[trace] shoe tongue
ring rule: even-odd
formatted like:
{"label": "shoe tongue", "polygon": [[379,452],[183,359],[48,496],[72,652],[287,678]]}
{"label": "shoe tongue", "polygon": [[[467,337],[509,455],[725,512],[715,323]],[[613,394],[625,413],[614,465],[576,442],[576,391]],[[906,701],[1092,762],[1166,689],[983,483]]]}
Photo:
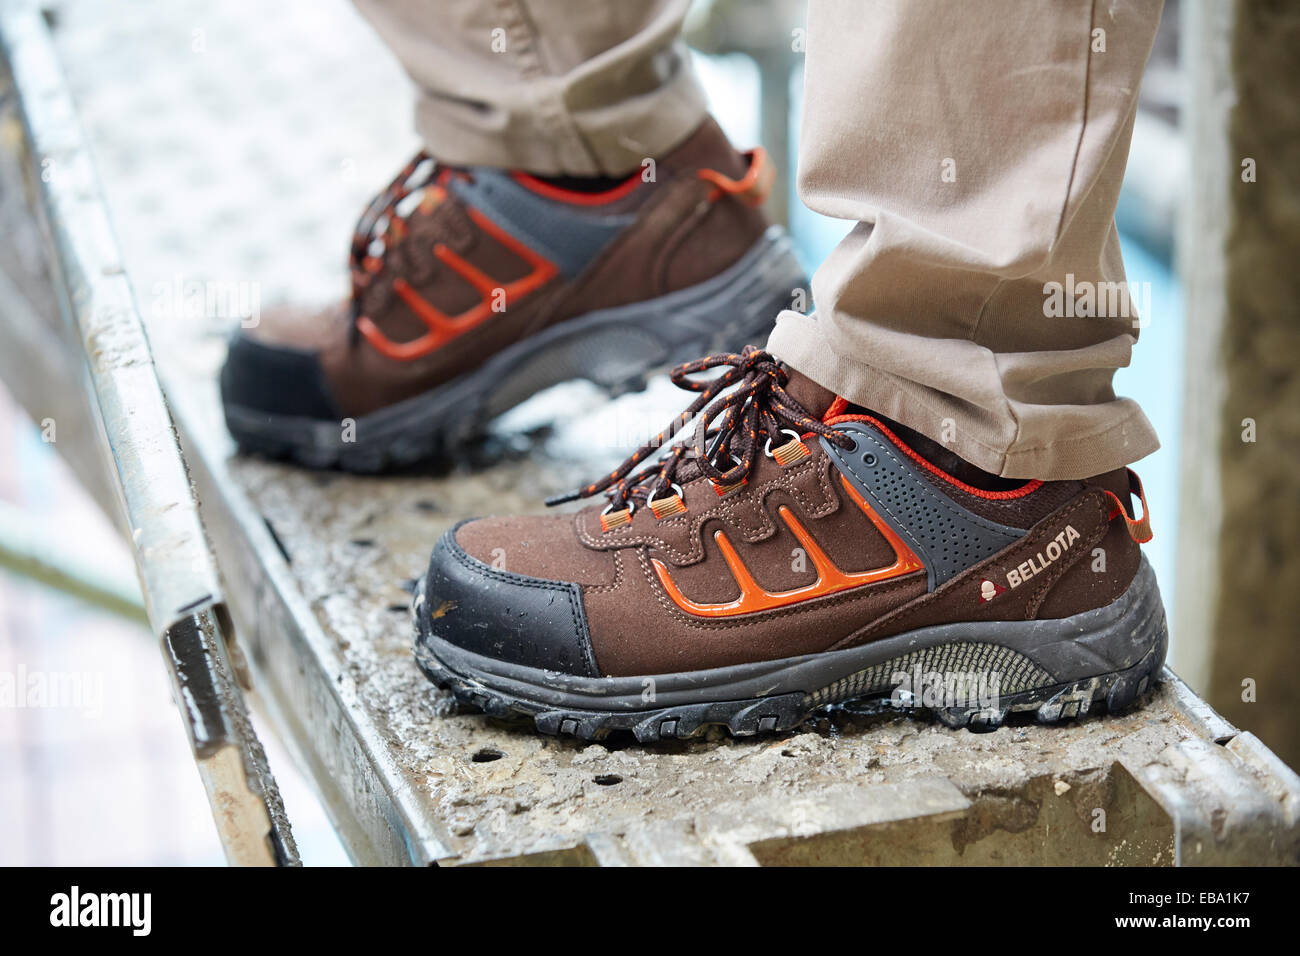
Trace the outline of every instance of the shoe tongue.
{"label": "shoe tongue", "polygon": [[789,378],[784,389],[811,414],[821,420],[836,398],[835,393],[819,385],[803,374],[793,369],[789,369]]}

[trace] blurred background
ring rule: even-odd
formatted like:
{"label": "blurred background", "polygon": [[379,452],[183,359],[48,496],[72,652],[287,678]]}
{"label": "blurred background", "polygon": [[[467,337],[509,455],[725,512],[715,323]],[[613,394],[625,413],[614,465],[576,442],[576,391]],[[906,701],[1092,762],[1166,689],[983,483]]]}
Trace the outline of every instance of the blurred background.
{"label": "blurred background", "polygon": [[[237,276],[253,280],[264,308],[281,301],[325,302],[345,293],[345,256],[355,214],[419,145],[410,127],[412,96],[406,76],[346,0],[96,2],[69,0],[53,4],[56,43],[89,137],[143,316],[176,281]],[[129,549],[56,452],[40,421],[30,421],[0,383],[0,674],[84,675],[81,687],[50,706],[0,706],[0,864],[221,863],[222,855],[156,647],[144,622]],[[1177,668],[1180,625],[1173,587],[1187,539],[1179,535],[1186,383],[1186,300],[1177,265],[1179,226],[1190,186],[1186,101],[1190,84],[1180,58],[1182,3],[1169,0],[1145,80],[1118,220],[1130,282],[1149,288],[1150,312],[1131,366],[1116,375],[1116,391],[1139,400],[1161,437],[1162,449],[1137,465],[1153,508],[1156,537],[1146,550],[1166,588]],[[794,197],[794,154],[800,114],[802,57],[789,40],[803,18],[801,2],[696,2],[686,32],[715,115],[737,145],[764,143],[787,179],[772,200],[774,215],[787,220],[800,256],[810,273],[852,224],[812,214]],[[269,733],[263,733],[305,863],[346,863],[322,810]],[[596,397],[581,383],[538,396],[496,424],[502,435],[534,433],[538,423],[562,419],[544,438],[557,453],[580,447],[582,435],[564,425]],[[664,380],[598,409],[598,424],[631,448],[678,407],[680,394]],[[1209,672],[1193,663],[1184,675],[1198,691],[1209,692]],[[1288,742],[1231,714],[1285,756]]]}

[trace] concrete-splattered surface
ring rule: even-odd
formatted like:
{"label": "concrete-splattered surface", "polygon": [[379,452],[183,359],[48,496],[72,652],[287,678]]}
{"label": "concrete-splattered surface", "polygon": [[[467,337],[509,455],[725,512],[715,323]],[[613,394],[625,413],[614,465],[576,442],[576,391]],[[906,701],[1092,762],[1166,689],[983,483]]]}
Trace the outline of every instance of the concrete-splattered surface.
{"label": "concrete-splattered surface", "polygon": [[[537,508],[537,495],[565,485],[541,450],[534,455],[442,477],[408,477],[381,480],[315,475],[261,461],[233,460],[232,473],[271,527],[319,624],[338,649],[361,704],[374,720],[394,761],[445,830],[455,854],[470,859],[510,857],[582,845],[587,834],[662,834],[637,859],[696,844],[722,848],[820,834],[835,819],[851,829],[869,821],[873,800],[882,803],[886,823],[919,815],[918,794],[933,793],[936,780],[951,781],[931,811],[968,816],[962,797],[979,806],[975,833],[968,822],[946,835],[946,848],[959,860],[989,833],[1035,831],[1049,860],[1055,847],[1091,862],[1172,862],[1169,824],[1154,812],[1139,830],[1144,804],[1131,793],[1118,801],[1115,763],[1137,768],[1155,762],[1170,745],[1205,733],[1178,712],[1168,687],[1156,693],[1146,707],[1122,718],[1094,718],[1051,728],[1030,723],[980,735],[890,713],[829,715],[786,737],[734,740],[717,731],[697,741],[641,746],[624,739],[598,745],[539,736],[528,725],[516,726],[461,712],[412,665],[406,583],[421,571],[430,545],[446,527],[468,514]],[[1092,837],[1092,846],[1081,849],[1059,832],[1055,845],[1038,818],[1062,815],[1047,803],[1068,808],[1059,827],[1074,821],[1074,838]],[[1099,807],[1112,816],[1104,831],[1091,830]],[[910,854],[940,854],[936,847],[913,847]]]}
{"label": "concrete-splattered surface", "polygon": [[[541,500],[616,461],[680,408],[680,394],[660,379],[644,393],[601,406],[584,386],[567,386],[515,412],[451,471],[380,479],[313,474],[272,463],[231,457],[212,382],[229,316],[189,307],[187,282],[254,297],[261,308],[276,300],[319,301],[340,293],[350,218],[414,149],[405,79],[346,3],[136,3],[128,13],[75,0],[63,4],[56,35],[95,150],[134,286],[191,454],[242,643],[290,708],[295,684],[308,685],[339,718],[324,726],[301,714],[281,722],[327,797],[342,831],[393,835],[366,859],[553,862],[1013,862],[1170,863],[1177,851],[1171,813],[1181,813],[1180,859],[1232,859],[1243,827],[1265,836],[1251,850],[1294,860],[1296,783],[1248,746],[1232,751],[1232,729],[1188,714],[1186,692],[1165,684],[1135,713],[1049,727],[1019,724],[982,736],[892,714],[835,713],[784,737],[735,740],[717,734],[692,742],[584,744],[458,712],[419,673],[411,658],[406,584],[420,572],[435,537],[462,516],[539,509]],[[1254,816],[1235,821],[1226,802],[1239,793],[1255,794]]]}
{"label": "concrete-splattered surface", "polygon": [[[342,663],[343,673],[414,805],[439,835],[438,857],[468,861],[528,858],[533,862],[1011,862],[1153,864],[1174,862],[1174,828],[1169,816],[1141,781],[1149,768],[1168,768],[1178,748],[1233,735],[1210,715],[1189,714],[1186,689],[1163,684],[1142,708],[1124,716],[1089,718],[1051,728],[1025,722],[980,735],[888,712],[837,710],[784,737],[735,740],[717,731],[699,740],[643,746],[621,738],[597,745],[540,736],[530,728],[457,711],[447,695],[431,686],[412,664],[407,590],[438,534],[462,517],[489,512],[538,509],[540,497],[570,485],[583,464],[549,453],[557,434],[494,435],[452,472],[381,479],[315,474],[264,461],[230,458],[230,475],[267,524],[314,619]],[[198,385],[183,397],[191,415],[207,416],[212,432],[219,426],[210,385]],[[1250,781],[1256,770],[1236,764],[1233,778]],[[325,733],[315,746],[332,747]]]}

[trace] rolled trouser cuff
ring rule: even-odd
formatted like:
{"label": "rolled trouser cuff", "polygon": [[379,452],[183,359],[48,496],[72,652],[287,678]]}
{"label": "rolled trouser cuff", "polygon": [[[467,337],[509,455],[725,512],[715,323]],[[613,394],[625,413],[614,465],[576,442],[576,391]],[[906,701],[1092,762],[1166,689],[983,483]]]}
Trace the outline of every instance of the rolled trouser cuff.
{"label": "rolled trouser cuff", "polygon": [[483,104],[458,103],[439,96],[421,95],[416,105],[416,128],[432,156],[453,165],[520,169],[542,175],[594,176],[624,176],[641,168],[646,159],[660,158],[689,137],[707,117],[706,98],[683,47],[672,76],[652,91],[626,97],[615,103],[586,109],[568,107],[566,85],[572,82],[571,76],[535,79],[526,107],[484,109]]}
{"label": "rolled trouser cuff", "polygon": [[[983,397],[978,403],[909,379],[836,347],[833,324],[816,316],[783,311],[768,341],[768,350],[796,370],[845,399],[915,429],[981,469],[1008,478],[1067,480],[1091,477],[1132,463],[1160,448],[1155,431],[1137,403],[1124,397],[1091,404],[1041,404],[1015,400],[996,389],[997,378],[986,374],[981,384]],[[1000,356],[967,342],[950,344],[956,349],[978,350],[986,362],[965,364],[941,360],[941,366],[966,377],[981,366],[996,370]],[[915,345],[918,361],[938,355],[942,344],[918,334]],[[1058,376],[1059,391],[1068,395],[1068,377]]]}

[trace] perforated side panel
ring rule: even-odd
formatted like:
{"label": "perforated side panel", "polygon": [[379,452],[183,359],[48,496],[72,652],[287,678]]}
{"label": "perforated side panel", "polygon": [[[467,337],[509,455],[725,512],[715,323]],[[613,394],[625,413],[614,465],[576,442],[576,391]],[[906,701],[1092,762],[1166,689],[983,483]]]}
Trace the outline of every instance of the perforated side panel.
{"label": "perforated side panel", "polygon": [[846,451],[822,439],[822,446],[883,519],[909,544],[925,564],[931,590],[973,565],[997,553],[1024,535],[1025,531],[986,520],[961,507],[938,491],[896,447],[868,424],[853,422],[838,427],[855,439],[856,448]]}
{"label": "perforated side panel", "polygon": [[966,675],[967,681],[959,681],[952,686],[968,700],[985,693],[1012,694],[1045,686],[1053,682],[1052,676],[1023,654],[996,644],[964,642],[944,644],[911,652],[854,673],[804,697],[805,705],[816,706],[886,692],[900,685],[896,675],[906,674],[910,677],[919,669],[923,675],[939,674],[947,677]]}
{"label": "perforated side panel", "polygon": [[508,233],[557,264],[566,277],[572,278],[582,271],[601,250],[636,219],[633,214],[615,215],[576,210],[560,202],[551,201],[537,195],[513,181],[508,175],[497,170],[475,167],[473,181],[452,179],[448,188],[467,203],[483,212]]}

